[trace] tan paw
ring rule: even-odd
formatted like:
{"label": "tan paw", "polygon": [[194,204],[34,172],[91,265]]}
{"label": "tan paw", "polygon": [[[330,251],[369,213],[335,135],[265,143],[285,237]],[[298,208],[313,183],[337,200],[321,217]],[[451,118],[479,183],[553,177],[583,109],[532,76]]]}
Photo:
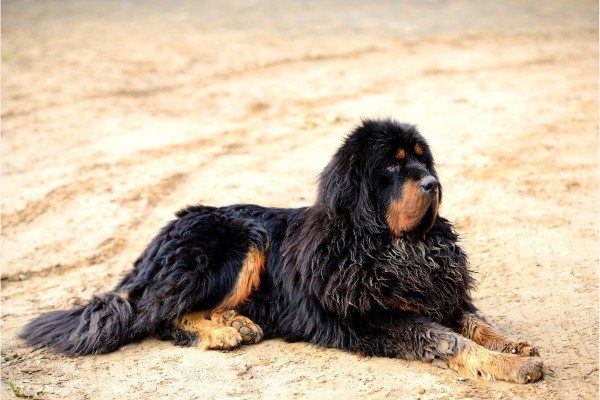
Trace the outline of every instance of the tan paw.
{"label": "tan paw", "polygon": [[543,377],[543,362],[541,358],[537,357],[527,357],[525,358],[519,358],[519,361],[515,363],[516,367],[513,373],[510,375],[508,380],[513,382],[522,384],[531,383],[535,382],[539,380]]}
{"label": "tan paw", "polygon": [[542,378],[544,368],[542,358],[533,356],[529,357],[523,357],[516,354],[504,353],[489,350],[481,346],[472,343],[470,346],[447,359],[449,367],[463,376],[467,377],[480,378],[488,380],[499,380],[517,383],[532,383]]}
{"label": "tan paw", "polygon": [[232,318],[228,324],[230,326],[236,330],[242,335],[242,344],[253,344],[257,343],[262,339],[263,335],[262,329],[248,318],[241,315],[237,315],[233,318]]}
{"label": "tan paw", "polygon": [[198,346],[203,349],[228,350],[238,348],[242,342],[242,336],[238,331],[231,327],[215,325],[204,332],[199,341]]}
{"label": "tan paw", "polygon": [[262,329],[248,318],[232,310],[219,313],[214,313],[211,317],[213,321],[225,326],[234,328],[241,335],[243,344],[252,344],[257,343],[262,339],[263,335]]}

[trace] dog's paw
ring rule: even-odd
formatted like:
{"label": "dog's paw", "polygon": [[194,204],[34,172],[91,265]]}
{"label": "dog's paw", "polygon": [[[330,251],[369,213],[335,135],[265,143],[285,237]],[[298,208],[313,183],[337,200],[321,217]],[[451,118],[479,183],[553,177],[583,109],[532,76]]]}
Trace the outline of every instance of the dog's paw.
{"label": "dog's paw", "polygon": [[228,326],[230,326],[240,333],[242,340],[242,344],[251,344],[258,343],[262,339],[263,335],[262,329],[248,318],[244,316],[238,314],[228,321]]}
{"label": "dog's paw", "polygon": [[205,332],[200,339],[198,346],[203,349],[222,350],[230,350],[238,348],[242,342],[242,336],[238,331],[231,327],[225,326],[215,326]]}
{"label": "dog's paw", "polygon": [[244,344],[252,344],[257,343],[263,338],[263,332],[261,328],[247,317],[239,314],[233,310],[228,310],[226,311],[214,313],[211,317],[213,321],[224,326],[232,328],[240,334],[242,338],[241,343]]}
{"label": "dog's paw", "polygon": [[509,380],[513,382],[522,384],[531,383],[535,382],[539,380],[543,377],[543,372],[544,368],[542,359],[538,357],[529,357],[525,358],[520,358],[516,365],[514,373],[510,376]]}

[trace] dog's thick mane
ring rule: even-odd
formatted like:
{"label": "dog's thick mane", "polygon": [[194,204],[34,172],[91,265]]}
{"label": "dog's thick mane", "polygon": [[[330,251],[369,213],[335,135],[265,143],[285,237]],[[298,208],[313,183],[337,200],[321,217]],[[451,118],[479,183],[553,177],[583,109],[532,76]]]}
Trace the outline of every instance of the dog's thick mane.
{"label": "dog's thick mane", "polygon": [[[299,284],[304,292],[314,295],[326,309],[334,311],[341,317],[370,314],[375,310],[390,308],[389,299],[415,306],[419,312],[438,322],[455,320],[461,316],[453,313],[444,315],[443,310],[460,313],[460,305],[470,300],[469,293],[475,283],[464,266],[468,264],[466,254],[456,245],[458,236],[446,219],[438,216],[435,224],[424,240],[413,241],[403,238],[392,238],[387,231],[376,235],[364,235],[346,219],[329,219],[322,213],[308,207],[289,229],[290,240],[286,240],[282,246],[285,275],[299,277],[293,284]],[[317,231],[319,235],[310,234]]]}

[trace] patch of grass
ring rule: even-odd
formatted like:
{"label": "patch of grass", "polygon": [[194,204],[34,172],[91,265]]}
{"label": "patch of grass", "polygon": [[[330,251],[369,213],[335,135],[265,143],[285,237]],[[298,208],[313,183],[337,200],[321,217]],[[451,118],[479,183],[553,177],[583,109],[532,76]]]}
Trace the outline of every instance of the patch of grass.
{"label": "patch of grass", "polygon": [[17,55],[16,54],[15,52],[11,51],[1,52],[1,62],[3,63],[7,63],[15,59]]}
{"label": "patch of grass", "polygon": [[19,398],[28,398],[29,396],[24,394],[19,387],[17,387],[15,383],[11,380],[9,380],[8,383],[9,388],[14,395]]}
{"label": "patch of grass", "polygon": [[43,393],[41,392],[36,393],[36,395],[31,395],[24,392],[21,388],[16,385],[14,381],[10,380],[8,380],[8,385],[11,392],[18,398],[28,399],[35,400],[42,400],[42,397],[36,397]]}

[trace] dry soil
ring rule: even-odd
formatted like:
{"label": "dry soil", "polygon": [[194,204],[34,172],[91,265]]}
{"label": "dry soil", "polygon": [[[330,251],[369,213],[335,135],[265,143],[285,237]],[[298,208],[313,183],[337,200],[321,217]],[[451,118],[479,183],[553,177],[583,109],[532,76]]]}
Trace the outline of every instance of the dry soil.
{"label": "dry soil", "polygon": [[[12,381],[22,393],[45,399],[389,398],[400,399],[594,399],[598,394],[598,4],[593,1],[384,1],[376,3],[352,1],[146,1],[24,1],[2,3],[2,381],[2,398],[13,398],[7,382]],[[70,358],[42,349],[28,349],[15,335],[28,320],[45,311],[70,308],[113,287],[153,236],[183,205],[195,203],[218,205],[245,202],[292,208],[313,202],[317,176],[343,138],[362,117],[390,116],[418,125],[432,145],[445,193],[441,213],[457,225],[479,282],[475,302],[502,333],[538,345],[548,369],[544,380],[532,385],[457,380],[455,373],[422,363],[363,357],[304,344],[272,340],[230,352],[205,352],[151,339],[128,345],[112,354]]]}

